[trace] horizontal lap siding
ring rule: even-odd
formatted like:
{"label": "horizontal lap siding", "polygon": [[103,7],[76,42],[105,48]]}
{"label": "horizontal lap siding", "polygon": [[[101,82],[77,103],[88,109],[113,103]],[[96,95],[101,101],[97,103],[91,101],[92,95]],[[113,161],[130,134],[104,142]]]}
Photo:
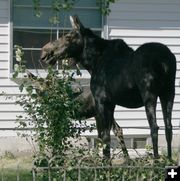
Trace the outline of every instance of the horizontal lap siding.
{"label": "horizontal lap siding", "polygon": [[10,36],[10,0],[0,0],[0,94],[5,92],[5,95],[1,95],[0,98],[0,136],[15,135],[17,134],[13,131],[2,131],[3,128],[12,129],[16,127],[18,125],[15,123],[16,119],[16,114],[21,113],[19,112],[23,110],[15,104],[15,100],[16,96],[14,96],[19,94],[19,90],[18,89],[17,84],[9,79],[9,73],[10,53],[10,41],[11,43]]}
{"label": "horizontal lap siding", "polygon": [[[176,83],[176,95],[173,114],[173,121],[172,119],[175,134],[179,125],[180,115],[179,111],[180,107],[180,88],[179,90],[180,74],[180,26],[178,22],[180,5],[179,0],[173,1],[162,0],[157,2],[156,0],[139,0],[124,0],[112,5],[112,13],[108,18],[108,39],[123,38],[131,47],[137,48],[140,44],[151,41],[158,41],[167,44],[175,54],[177,59],[177,67],[178,69]],[[10,58],[9,45],[10,41],[9,28],[9,2],[6,0],[0,0],[0,93],[5,91],[6,95],[0,97],[0,129],[14,129],[17,125],[15,116],[23,113],[23,109],[15,104],[16,97],[19,93],[17,84],[9,78],[9,64]],[[128,109],[117,106],[116,108],[115,117],[118,122],[124,129],[124,133],[127,135],[140,134],[138,135],[149,134],[148,123],[145,115],[144,108],[142,108],[135,110]],[[158,125],[159,123],[160,128],[164,129],[160,104],[158,102],[157,109]],[[15,135],[15,131],[0,131],[0,135]],[[94,119],[90,119],[88,123],[94,122]],[[164,134],[164,130],[160,130],[160,134]],[[97,135],[96,132],[86,133]],[[141,14],[143,14],[143,18],[139,19]],[[126,127],[132,127],[129,129]],[[147,129],[141,129],[145,127]]]}
{"label": "horizontal lap siding", "polygon": [[[176,56],[177,62],[176,89],[176,93],[174,107],[172,116],[173,118],[172,122],[175,134],[177,133],[180,125],[180,23],[179,25],[180,19],[180,0],[174,0],[170,1],[166,0],[120,0],[116,3],[111,5],[111,14],[107,18],[108,28],[107,37],[105,38],[112,39],[122,39],[128,43],[132,48],[136,49],[140,45],[144,43],[151,42],[160,42],[166,44]],[[148,123],[144,109],[145,108],[135,109],[128,109],[117,106],[115,113],[115,117],[118,122],[122,127],[126,127],[130,126],[139,128],[147,127]],[[161,111],[161,106],[158,100],[157,111],[157,121],[160,128],[164,128],[163,117]],[[139,134],[144,133],[149,134],[146,129],[137,129],[136,132],[134,128],[133,134]],[[131,129],[126,129],[125,132],[127,134],[132,134]],[[164,134],[164,131],[161,131],[161,133]]]}

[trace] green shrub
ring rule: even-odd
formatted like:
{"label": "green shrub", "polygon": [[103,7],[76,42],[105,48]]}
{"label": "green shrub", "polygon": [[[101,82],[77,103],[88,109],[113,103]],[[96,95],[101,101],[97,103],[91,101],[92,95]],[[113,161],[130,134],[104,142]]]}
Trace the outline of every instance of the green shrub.
{"label": "green shrub", "polygon": [[14,78],[18,78],[19,73],[23,74],[23,78],[21,78],[21,82],[19,86],[20,92],[25,90],[26,94],[22,95],[18,98],[17,104],[21,105],[26,112],[27,116],[19,115],[17,120],[20,128],[26,128],[29,126],[33,127],[32,133],[39,145],[41,154],[42,153],[50,152],[53,155],[61,155],[71,147],[72,145],[69,138],[73,138],[78,137],[81,131],[80,126],[80,121],[76,120],[78,107],[80,106],[79,102],[73,100],[73,94],[72,85],[75,81],[73,78],[74,73],[69,70],[67,64],[64,65],[64,69],[61,73],[57,70],[53,69],[52,67],[48,67],[47,71],[47,75],[44,77],[37,77],[29,73],[26,73],[26,69],[24,65],[22,47],[16,45],[16,60],[20,63],[15,66]]}

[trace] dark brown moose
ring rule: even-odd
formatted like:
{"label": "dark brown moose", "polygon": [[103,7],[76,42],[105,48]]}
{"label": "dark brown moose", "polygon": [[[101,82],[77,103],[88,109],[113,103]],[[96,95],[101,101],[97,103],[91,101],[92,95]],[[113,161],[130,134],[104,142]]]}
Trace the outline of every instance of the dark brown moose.
{"label": "dark brown moose", "polygon": [[156,110],[157,98],[159,97],[162,106],[162,110],[164,119],[168,153],[168,157],[171,158],[172,127],[171,120],[175,91],[176,58],[169,49],[164,45],[160,43],[146,43],[142,45],[135,51],[131,48],[121,39],[109,40],[102,39],[96,35],[88,28],[84,27],[77,16],[71,16],[70,19],[73,29],[69,33],[55,41],[49,43],[43,47],[42,51],[41,60],[53,65],[57,60],[61,60],[65,58],[72,58],[77,63],[81,64],[84,68],[88,70],[91,75],[90,88],[95,101],[96,113],[98,115],[97,124],[98,136],[106,145],[103,152],[106,157],[110,157],[110,131],[114,124],[114,113],[115,105],[119,105],[128,108],[138,108],[144,106],[151,131],[151,135],[153,146],[153,152],[155,157],[158,157],[158,126],[156,120]]}

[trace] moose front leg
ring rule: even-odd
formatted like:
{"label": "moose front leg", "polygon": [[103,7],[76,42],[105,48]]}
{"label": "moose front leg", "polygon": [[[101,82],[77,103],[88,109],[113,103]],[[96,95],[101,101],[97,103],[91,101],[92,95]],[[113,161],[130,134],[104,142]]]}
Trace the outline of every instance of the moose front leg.
{"label": "moose front leg", "polygon": [[[106,159],[107,157],[109,160],[110,156],[110,142],[111,144],[110,132],[113,124],[113,120],[114,120],[113,116],[115,105],[112,105],[108,103],[101,104],[103,103],[98,103],[96,104],[98,115],[96,117],[96,122],[98,134],[98,136],[102,141],[104,145],[103,150],[103,155],[104,155]],[[99,100],[98,102],[100,102]]]}

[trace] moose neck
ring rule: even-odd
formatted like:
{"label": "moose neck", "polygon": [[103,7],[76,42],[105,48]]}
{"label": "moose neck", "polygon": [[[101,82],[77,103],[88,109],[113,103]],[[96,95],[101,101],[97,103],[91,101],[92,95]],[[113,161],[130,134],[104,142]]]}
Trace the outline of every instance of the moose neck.
{"label": "moose neck", "polygon": [[84,68],[88,70],[90,74],[92,73],[95,68],[95,66],[99,63],[98,59],[101,55],[106,46],[106,41],[108,40],[105,40],[95,35],[91,37],[84,37],[83,42],[84,42],[83,51],[80,58],[80,62]]}

